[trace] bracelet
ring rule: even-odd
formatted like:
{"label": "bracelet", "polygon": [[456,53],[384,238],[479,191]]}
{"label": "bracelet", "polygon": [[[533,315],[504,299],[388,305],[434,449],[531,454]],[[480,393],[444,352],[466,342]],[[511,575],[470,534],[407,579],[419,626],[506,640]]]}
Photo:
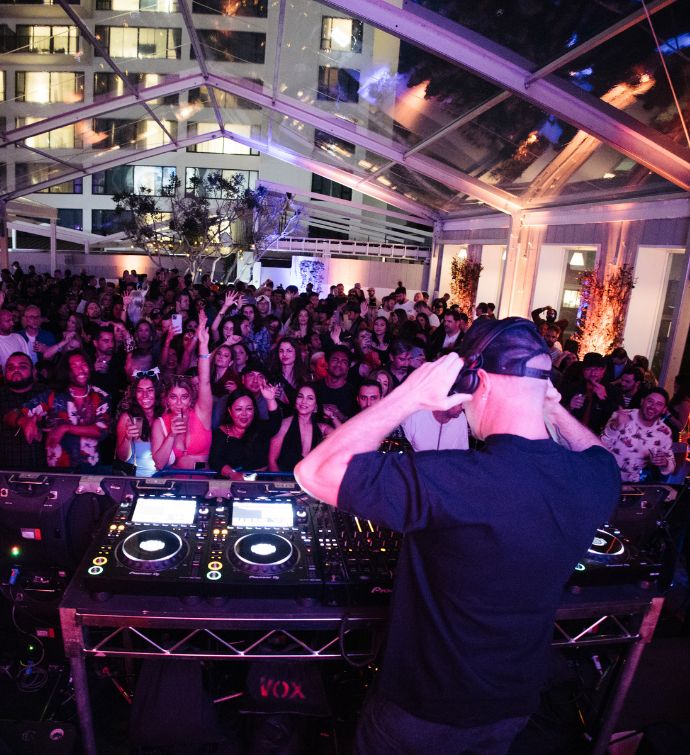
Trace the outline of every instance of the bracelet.
{"label": "bracelet", "polygon": [[208,359],[212,356],[209,354],[199,354],[198,357],[198,359]]}

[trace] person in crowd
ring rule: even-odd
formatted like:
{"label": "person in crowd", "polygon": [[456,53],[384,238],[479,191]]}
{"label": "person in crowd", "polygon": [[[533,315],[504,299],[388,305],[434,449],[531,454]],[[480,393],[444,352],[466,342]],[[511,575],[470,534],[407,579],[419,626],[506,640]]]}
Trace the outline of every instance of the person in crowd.
{"label": "person in crowd", "polygon": [[620,377],[616,382],[619,392],[618,396],[619,402],[619,408],[628,409],[639,408],[644,393],[643,382],[643,371],[636,367],[630,366],[625,368]]}
{"label": "person in crowd", "polygon": [[404,310],[407,317],[409,318],[413,318],[415,314],[414,306],[414,302],[408,299],[406,287],[401,284],[400,283],[394,292],[395,305],[395,309],[400,309]]}
{"label": "person in crowd", "polygon": [[0,368],[4,371],[7,360],[11,354],[19,351],[24,353],[31,357],[28,343],[20,333],[14,332],[14,317],[12,311],[3,307],[4,299],[4,292],[0,291]]}
{"label": "person in crowd", "polygon": [[263,421],[267,420],[270,411],[267,403],[263,396],[262,391],[263,387],[268,381],[268,371],[259,360],[250,360],[246,368],[241,377],[242,386],[252,394],[258,419]]}
{"label": "person in crowd", "polygon": [[643,371],[643,385],[646,391],[658,385],[658,381],[655,375],[650,369],[648,358],[642,355],[635,355],[632,360],[633,366],[638,367]]}
{"label": "person in crowd", "polygon": [[120,354],[116,354],[116,347],[114,331],[111,325],[99,325],[95,333],[92,343],[92,354],[93,364],[92,383],[109,395],[111,412],[116,408],[131,376],[125,376],[123,361]]}
{"label": "person in crowd", "polygon": [[[603,379],[607,363],[601,354],[594,352],[588,352],[582,362],[574,365],[570,374],[566,374],[561,385],[562,403],[574,417],[596,434],[600,434],[619,403],[618,396],[618,390],[614,387],[604,385]],[[576,373],[573,368],[579,369]]]}
{"label": "person in crowd", "polygon": [[85,345],[85,336],[83,319],[81,315],[77,313],[71,313],[67,318],[62,337],[58,342],[46,348],[42,352],[43,360],[50,360],[57,355],[64,352],[82,349]]}
{"label": "person in crowd", "polygon": [[198,340],[199,355],[198,366],[198,392],[188,377],[174,377],[164,396],[165,411],[153,424],[151,435],[152,454],[156,468],[160,470],[169,466],[179,469],[189,469],[204,468],[207,464],[211,443],[212,399],[210,379],[210,356],[208,349],[210,335],[206,327],[206,314],[202,311],[199,315]]}
{"label": "person in crowd", "polygon": [[[318,421],[320,410],[313,385],[303,383],[296,393],[292,414],[282,421],[280,428],[270,441],[268,457],[268,470],[274,472],[292,472],[296,464],[303,458],[329,434],[334,429],[331,425]],[[340,423],[333,413],[330,417],[336,428]]]}
{"label": "person in crowd", "polygon": [[121,403],[119,416],[116,427],[116,459],[130,467],[123,470],[139,477],[151,477],[158,471],[153,458],[151,440],[152,429],[156,420],[162,416],[163,412],[162,392],[160,383],[156,378],[146,377],[138,377],[130,384],[127,395]]}
{"label": "person in crowd", "polygon": [[631,365],[631,361],[628,357],[626,350],[621,347],[616,347],[606,358],[606,369],[603,380],[605,384],[614,383],[619,380],[625,369]]}
{"label": "person in crowd", "polygon": [[409,359],[411,344],[399,339],[393,342],[390,349],[390,354],[388,370],[393,379],[393,387],[396,387],[404,381],[410,372],[409,365]]}
{"label": "person in crowd", "polygon": [[[561,319],[557,319],[557,310],[548,304],[547,306],[534,309],[531,313],[532,320],[538,327],[544,323],[557,325],[560,329],[562,335],[569,325],[569,321],[565,318]],[[541,316],[545,313],[544,317]]]}
{"label": "person in crowd", "polygon": [[426,315],[432,332],[436,330],[440,325],[440,319],[432,310],[429,305],[427,300],[422,299],[414,303],[414,308],[416,313]]}
{"label": "person in crowd", "polygon": [[255,305],[245,303],[241,309],[242,315],[249,321],[249,332],[242,335],[250,342],[250,349],[259,359],[263,361],[267,359],[269,355],[271,346],[271,340],[270,335],[266,329]]}
{"label": "person in crowd", "polygon": [[461,450],[467,450],[469,446],[468,425],[462,406],[458,405],[446,410],[421,410],[413,413],[404,420],[401,426],[404,434],[414,451],[436,451],[452,449]]}
{"label": "person in crowd", "polygon": [[544,333],[543,337],[547,344],[552,361],[552,364],[556,364],[562,354],[563,348],[560,342],[561,334],[560,328],[555,324],[547,324],[544,329]]}
{"label": "person in crowd", "polygon": [[231,346],[233,365],[235,373],[241,375],[245,370],[250,358],[250,352],[247,346],[243,343],[238,342]]}
{"label": "person in crowd", "polygon": [[690,429],[688,426],[690,415],[690,374],[678,374],[674,380],[674,392],[668,404],[668,415],[665,420],[672,432],[674,442],[679,441],[679,435],[685,429]]}
{"label": "person in crowd", "polygon": [[327,372],[325,378],[316,382],[315,387],[318,402],[331,416],[335,416],[340,422],[344,422],[355,413],[355,389],[347,380],[350,367],[351,357],[350,351],[346,346],[336,345],[328,352],[327,361]]}
{"label": "person in crowd", "polygon": [[301,308],[290,318],[283,330],[283,335],[301,343],[308,343],[312,330],[311,318],[309,312],[306,308]]}
{"label": "person in crowd", "polygon": [[409,371],[412,371],[418,368],[427,361],[425,350],[418,342],[411,345],[408,356]]}
{"label": "person in crowd", "polygon": [[660,475],[670,474],[674,470],[675,460],[672,450],[672,432],[662,419],[666,413],[669,398],[667,392],[661,388],[653,388],[642,400],[639,409],[620,409],[611,416],[601,437],[602,443],[616,458],[623,482],[635,482],[651,480]]}
{"label": "person in crowd", "polygon": [[19,332],[25,339],[29,345],[29,349],[32,360],[35,365],[38,362],[43,351],[56,343],[56,338],[52,332],[41,327],[42,319],[41,311],[38,306],[30,304],[25,309],[21,319],[22,328]]}
{"label": "person in crowd", "polygon": [[280,403],[285,407],[294,406],[298,386],[305,382],[307,377],[307,370],[301,345],[296,339],[286,336],[281,339],[271,358],[271,371],[276,377],[276,395]]}
{"label": "person in crowd", "polygon": [[[462,344],[462,356],[481,353],[483,365],[464,382],[474,392],[449,395],[464,364],[455,352],[415,370],[399,388],[337,429],[294,468],[298,483],[318,500],[404,534],[391,605],[391,621],[381,671],[360,714],[354,748],[357,753],[505,753],[536,707],[547,674],[555,611],[562,601],[563,586],[597,530],[619,500],[620,478],[616,464],[595,435],[575,420],[558,402],[558,394],[548,381],[552,361],[532,322],[519,318],[483,319],[472,326]],[[415,411],[445,411],[462,404],[473,434],[487,443],[484,451],[433,451],[421,454],[380,454],[375,451],[389,432]],[[546,422],[556,431],[560,445],[549,438]],[[538,543],[528,534],[540,532]],[[420,664],[419,648],[426,649]]]}
{"label": "person in crowd", "polygon": [[46,466],[45,451],[38,422],[41,415],[41,407],[46,403],[48,390],[45,386],[36,382],[36,372],[31,357],[23,352],[15,352],[8,357],[5,367],[4,384],[0,386],[0,451],[3,468],[22,470],[43,470]]}
{"label": "person in crowd", "polygon": [[395,308],[396,301],[394,294],[389,296],[383,296],[381,303],[381,307],[377,310],[376,315],[378,317],[382,317],[389,321]]}
{"label": "person in crowd", "polygon": [[394,382],[389,370],[382,368],[371,371],[369,378],[370,380],[374,380],[381,386],[381,398],[385,397],[394,388]]}
{"label": "person in crowd", "polygon": [[380,383],[375,380],[367,379],[362,382],[359,387],[356,398],[357,404],[359,410],[361,412],[381,399],[383,395],[382,387]]}
{"label": "person in crowd", "polygon": [[433,359],[440,355],[445,354],[457,349],[470,325],[468,316],[464,313],[456,309],[452,309],[445,312],[443,316],[442,325],[433,334],[429,340],[428,345],[428,351],[430,359]]}
{"label": "person in crowd", "polygon": [[388,319],[382,316],[378,316],[373,320],[372,333],[372,348],[378,353],[381,364],[387,364],[389,357],[389,350],[391,342],[391,336],[389,323]]}
{"label": "person in crowd", "polygon": [[261,387],[261,393],[268,407],[268,419],[263,421],[258,418],[253,394],[243,388],[239,388],[228,396],[226,420],[214,431],[208,465],[222,476],[231,479],[243,479],[242,472],[267,470],[268,464],[268,456],[270,440],[280,429],[281,418],[275,394],[275,388],[263,379]]}
{"label": "person in crowd", "polygon": [[[91,368],[88,357],[84,351],[74,350],[66,353],[58,367],[57,383],[63,388],[49,392],[37,413],[37,407],[26,404],[25,411],[26,416],[37,416],[42,413],[42,424],[45,431],[45,447],[47,466],[77,472],[94,472],[100,464],[99,444],[111,431],[111,416],[109,406],[109,397],[100,389],[91,384]],[[23,427],[26,442],[36,439],[32,424]]]}

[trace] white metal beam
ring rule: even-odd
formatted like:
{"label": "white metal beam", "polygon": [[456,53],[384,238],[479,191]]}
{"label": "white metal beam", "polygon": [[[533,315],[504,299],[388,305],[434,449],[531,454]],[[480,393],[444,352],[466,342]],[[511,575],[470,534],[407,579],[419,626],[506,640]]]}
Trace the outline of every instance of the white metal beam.
{"label": "white metal beam", "polygon": [[[280,96],[272,97],[264,93],[259,86],[252,86],[250,82],[240,81],[211,73],[208,80],[210,84],[221,90],[249,99],[268,110],[276,111],[303,122],[308,123],[339,138],[369,150],[393,162],[401,164],[434,180],[448,181],[453,190],[473,196],[493,208],[505,212],[517,211],[522,208],[519,200],[513,195],[467,174],[462,173],[430,158],[411,154],[408,158],[402,149],[391,141],[333,116],[321,109]],[[438,179],[440,170],[445,178]]]}
{"label": "white metal beam", "polygon": [[412,3],[405,3],[405,7],[399,8],[383,0],[323,0],[324,4],[349,15],[354,16],[486,79],[587,132],[684,189],[690,191],[690,151],[658,132],[582,90],[552,75],[533,81],[528,88],[524,83],[531,76],[530,63],[515,53],[450,20]]}

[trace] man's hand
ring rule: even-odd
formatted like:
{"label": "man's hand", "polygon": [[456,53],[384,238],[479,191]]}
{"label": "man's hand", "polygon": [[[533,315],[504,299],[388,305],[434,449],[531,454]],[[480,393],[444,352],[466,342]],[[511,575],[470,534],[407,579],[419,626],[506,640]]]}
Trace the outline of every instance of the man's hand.
{"label": "man's hand", "polygon": [[619,409],[611,416],[611,428],[618,431],[623,429],[632,419],[631,410]]}
{"label": "man's hand", "polygon": [[38,427],[38,417],[31,415],[29,416],[22,416],[17,421],[18,426],[20,427],[27,443],[32,443],[41,440],[41,431]]}
{"label": "man's hand", "polygon": [[665,467],[668,461],[668,456],[666,452],[662,451],[659,451],[650,453],[650,458],[651,462],[654,466],[661,467]]}
{"label": "man's hand", "polygon": [[593,391],[599,399],[603,401],[607,398],[607,392],[605,386],[599,383],[590,383]]}
{"label": "man's hand", "polygon": [[46,446],[55,446],[60,444],[65,434],[69,432],[70,428],[69,424],[65,423],[52,428],[48,433],[46,439]]}
{"label": "man's hand", "polygon": [[455,352],[447,354],[434,362],[425,363],[411,373],[404,383],[393,391],[392,395],[402,399],[411,399],[415,407],[411,409],[410,413],[419,409],[425,409],[433,411],[445,411],[458,405],[466,403],[472,400],[472,394],[460,394],[448,395],[463,365],[463,361]]}

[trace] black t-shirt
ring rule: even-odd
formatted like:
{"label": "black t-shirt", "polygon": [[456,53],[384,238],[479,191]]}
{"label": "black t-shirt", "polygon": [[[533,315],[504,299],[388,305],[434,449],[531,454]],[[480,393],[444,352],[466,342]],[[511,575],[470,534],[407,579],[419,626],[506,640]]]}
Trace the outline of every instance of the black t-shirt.
{"label": "black t-shirt", "polygon": [[339,491],[338,505],[341,509],[405,533],[397,567],[388,640],[381,678],[381,694],[407,711],[424,719],[461,727],[478,725],[533,712],[545,675],[555,613],[566,581],[591,542],[596,527],[605,521],[619,499],[620,475],[614,458],[600,446],[580,453],[570,452],[550,440],[530,440],[509,434],[488,437],[483,451],[422,452],[412,455],[367,453],[352,458]]}
{"label": "black t-shirt", "polygon": [[356,392],[354,386],[347,382],[341,388],[329,388],[323,379],[315,383],[315,392],[319,403],[322,407],[330,404],[334,405],[348,418],[353,416],[356,410]]}
{"label": "black t-shirt", "polygon": [[26,442],[23,432],[9,428],[5,425],[4,418],[10,411],[27,407],[29,411],[37,407],[46,399],[49,390],[45,385],[37,384],[24,393],[15,393],[6,386],[0,387],[0,452],[3,468],[30,471],[47,469],[46,464],[44,443],[40,440],[35,441],[30,444]]}

